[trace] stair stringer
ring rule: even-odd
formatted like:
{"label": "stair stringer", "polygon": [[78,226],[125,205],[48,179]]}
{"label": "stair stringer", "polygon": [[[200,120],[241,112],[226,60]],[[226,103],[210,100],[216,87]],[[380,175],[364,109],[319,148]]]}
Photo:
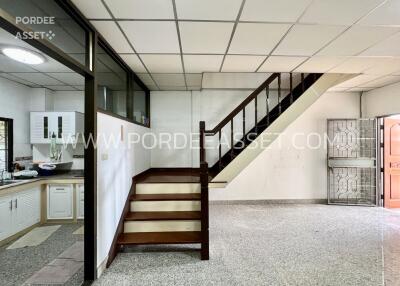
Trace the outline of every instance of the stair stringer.
{"label": "stair stringer", "polygon": [[224,182],[224,186],[228,184],[243,170],[264,150],[273,142],[278,138],[281,133],[323,94],[330,88],[354,77],[356,74],[324,74],[309,88],[286,110],[244,150],[218,174],[213,179],[210,184],[220,182]]}

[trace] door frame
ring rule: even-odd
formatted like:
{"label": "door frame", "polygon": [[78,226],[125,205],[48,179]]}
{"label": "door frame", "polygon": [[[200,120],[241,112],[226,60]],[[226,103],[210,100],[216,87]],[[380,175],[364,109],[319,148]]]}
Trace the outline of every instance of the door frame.
{"label": "door frame", "polygon": [[400,119],[400,113],[398,114],[392,114],[377,116],[377,172],[377,192],[379,200],[378,206],[385,207],[384,200],[385,192],[384,194],[385,188],[385,173],[384,150],[385,146],[384,141],[384,120],[385,118],[398,116]]}

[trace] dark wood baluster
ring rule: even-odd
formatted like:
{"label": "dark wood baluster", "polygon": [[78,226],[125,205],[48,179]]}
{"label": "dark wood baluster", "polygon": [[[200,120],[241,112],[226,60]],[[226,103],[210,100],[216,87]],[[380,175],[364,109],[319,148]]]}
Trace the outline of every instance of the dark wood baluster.
{"label": "dark wood baluster", "polygon": [[246,128],[245,124],[246,126],[245,121],[245,106],[243,109],[243,136],[244,138],[246,133],[245,132],[245,126]]}
{"label": "dark wood baluster", "polygon": [[230,151],[231,155],[231,159],[233,159],[234,153],[233,154],[234,148],[234,140],[233,125],[233,119],[230,121],[231,125],[231,153]]}
{"label": "dark wood baluster", "polygon": [[303,94],[305,90],[304,79],[304,73],[301,73],[301,82],[302,88],[302,92]]}
{"label": "dark wood baluster", "polygon": [[291,72],[290,74],[290,104],[294,103],[293,102],[293,77]]}
{"label": "dark wood baluster", "polygon": [[205,123],[204,121],[200,121],[199,127],[200,131],[199,137],[200,153],[200,162],[205,162],[205,156],[206,158],[205,149]]}
{"label": "dark wood baluster", "polygon": [[208,187],[209,181],[208,166],[207,162],[202,161],[200,164],[200,173],[201,195],[201,237],[202,235],[201,244],[201,260],[209,260],[209,200],[208,195],[209,191]]}
{"label": "dark wood baluster", "polygon": [[221,162],[222,152],[221,137],[221,128],[218,133],[219,143],[219,166],[221,170],[222,167],[222,160]]}
{"label": "dark wood baluster", "polygon": [[279,74],[278,77],[278,106],[279,114],[281,114],[281,74]]}
{"label": "dark wood baluster", "polygon": [[267,127],[269,124],[270,119],[269,116],[269,110],[270,112],[269,107],[269,86],[267,86],[266,89],[266,105],[267,121]]}
{"label": "dark wood baluster", "polygon": [[258,121],[257,116],[258,118],[257,113],[257,104],[258,106],[257,101],[257,95],[255,98],[255,131],[258,135],[258,124],[257,126]]}

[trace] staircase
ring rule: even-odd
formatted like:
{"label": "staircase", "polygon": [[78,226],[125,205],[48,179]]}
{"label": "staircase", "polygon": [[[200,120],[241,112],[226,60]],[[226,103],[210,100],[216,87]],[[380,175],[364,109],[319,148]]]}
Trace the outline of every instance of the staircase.
{"label": "staircase", "polygon": [[[133,179],[131,194],[121,221],[122,225],[116,235],[115,242],[110,252],[108,265],[111,263],[118,251],[129,245],[168,244],[200,244],[201,260],[209,260],[209,236],[208,189],[210,184],[224,183],[223,179],[232,177],[243,169],[243,160],[248,162],[255,153],[244,156],[250,146],[270,129],[274,131],[285,128],[323,93],[333,85],[347,79],[346,76],[339,75],[303,74],[288,74],[284,77],[281,73],[274,73],[216,126],[212,129],[207,130],[205,122],[200,121],[200,169],[151,169]],[[217,136],[218,146],[215,150],[208,150],[206,142],[206,136]],[[223,150],[221,142],[223,132],[228,132],[230,143],[228,150]],[[213,152],[217,152],[217,159],[213,161],[207,158]],[[234,133],[241,130],[241,139],[236,141]],[[249,124],[249,110],[254,120]],[[237,122],[241,122],[239,128],[234,126]],[[210,169],[207,162],[211,162]],[[250,108],[254,103],[254,108]]]}

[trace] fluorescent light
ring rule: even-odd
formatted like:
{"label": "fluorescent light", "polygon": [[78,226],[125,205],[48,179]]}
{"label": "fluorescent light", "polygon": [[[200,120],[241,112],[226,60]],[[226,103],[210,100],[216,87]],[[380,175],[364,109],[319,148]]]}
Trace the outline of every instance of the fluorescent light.
{"label": "fluorescent light", "polygon": [[12,59],[22,63],[27,64],[33,65],[42,64],[45,60],[45,58],[41,55],[35,52],[31,51],[30,50],[18,47],[6,47],[2,49],[3,54]]}

